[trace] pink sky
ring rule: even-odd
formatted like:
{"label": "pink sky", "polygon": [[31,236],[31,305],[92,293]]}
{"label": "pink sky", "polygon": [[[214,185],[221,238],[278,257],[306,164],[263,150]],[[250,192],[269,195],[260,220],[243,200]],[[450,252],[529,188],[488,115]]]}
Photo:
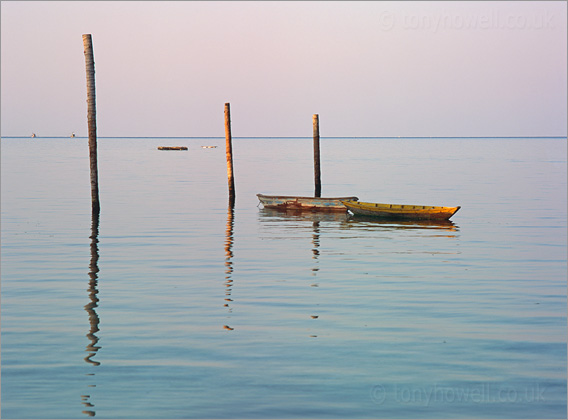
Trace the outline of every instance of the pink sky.
{"label": "pink sky", "polygon": [[41,136],[87,135],[85,69],[81,34],[92,33],[96,67],[98,136],[223,136],[223,103],[231,102],[234,136],[311,136],[312,114],[320,114],[321,136],[567,136],[567,55],[566,2],[132,2],[37,2],[1,1],[1,131],[3,136],[26,136],[34,132]]}

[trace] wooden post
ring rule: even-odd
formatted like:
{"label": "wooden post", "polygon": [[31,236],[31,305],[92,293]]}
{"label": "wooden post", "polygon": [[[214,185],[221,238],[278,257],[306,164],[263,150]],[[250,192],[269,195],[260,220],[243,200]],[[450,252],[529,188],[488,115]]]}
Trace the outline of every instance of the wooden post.
{"label": "wooden post", "polygon": [[97,214],[100,212],[100,208],[98,184],[97,153],[96,115],[95,84],[95,78],[94,61],[91,34],[82,34],[83,39],[85,59],[86,68],[87,90],[88,118],[89,151],[90,161],[90,177],[91,187],[92,209],[92,213]]}
{"label": "wooden post", "polygon": [[313,138],[314,160],[315,189],[314,197],[321,197],[321,182],[320,159],[320,147],[319,140],[320,142],[319,129],[319,115],[314,113],[313,118]]}
{"label": "wooden post", "polygon": [[235,199],[235,190],[233,169],[232,146],[231,124],[230,113],[230,103],[225,103],[224,115],[225,119],[226,148],[227,172],[228,177],[229,199],[229,205],[234,207]]}

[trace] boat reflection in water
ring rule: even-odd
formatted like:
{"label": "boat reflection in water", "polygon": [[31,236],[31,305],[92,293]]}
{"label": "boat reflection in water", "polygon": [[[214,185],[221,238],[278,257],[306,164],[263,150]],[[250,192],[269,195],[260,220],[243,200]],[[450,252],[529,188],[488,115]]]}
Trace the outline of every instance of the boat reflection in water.
{"label": "boat reflection in water", "polygon": [[348,220],[349,216],[347,212],[320,212],[309,210],[282,210],[267,208],[263,208],[259,210],[259,214],[261,221],[269,219],[278,220],[303,221],[320,222],[324,221],[329,222],[339,222]]}
{"label": "boat reflection in water", "polygon": [[[304,315],[318,322],[309,328],[309,337],[316,337],[320,334],[312,328],[321,326],[319,322],[325,321],[325,314],[321,314],[319,306],[320,296],[318,290],[333,288],[334,265],[337,261],[334,256],[350,260],[365,255],[362,261],[369,262],[367,253],[372,248],[378,257],[382,256],[388,258],[389,252],[402,253],[459,254],[459,250],[454,248],[453,240],[458,239],[459,229],[452,221],[428,220],[391,220],[364,216],[354,217],[346,213],[339,213],[290,210],[281,210],[264,208],[259,210],[259,220],[262,236],[276,241],[289,240],[298,240],[305,245],[305,252],[309,253],[311,238],[311,272],[313,277],[318,277],[305,284],[314,292],[301,292],[308,302],[306,306],[314,308]],[[449,238],[449,242],[444,240],[442,245],[434,238]],[[302,252],[303,245],[294,247],[294,252]],[[398,248],[393,252],[393,243]],[[327,262],[332,262],[331,266],[327,266]]]}
{"label": "boat reflection in water", "polygon": [[290,221],[289,227],[300,227],[299,223],[291,223],[294,222],[312,222],[314,227],[314,235],[319,235],[320,222],[340,222],[339,229],[361,229],[365,230],[372,229],[428,229],[441,230],[451,232],[458,232],[459,228],[455,223],[449,220],[416,220],[394,219],[387,219],[368,216],[354,216],[348,213],[317,212],[296,210],[281,210],[264,208],[259,211],[259,215],[262,221]]}
{"label": "boat reflection in water", "polygon": [[460,227],[450,220],[414,220],[392,219],[386,219],[369,216],[350,216],[341,224],[341,228],[346,229],[362,229],[367,230],[380,228],[381,229],[396,229],[407,230],[411,229],[418,230],[438,230],[450,232],[458,232]]}
{"label": "boat reflection in water", "polygon": [[[321,229],[321,222],[346,222],[349,218],[348,213],[334,212],[315,212],[311,210],[281,210],[268,208],[264,208],[259,211],[260,221],[266,224],[272,222],[278,223],[281,222],[290,222],[288,227],[296,229],[311,228],[312,244],[312,258],[318,263]],[[320,268],[316,265],[311,271],[315,274]]]}
{"label": "boat reflection in water", "polygon": [[[288,232],[294,237],[300,237],[311,238],[311,252],[314,263],[311,269],[311,273],[313,277],[318,277],[320,269],[320,252],[322,229],[326,229],[328,223],[332,225],[340,226],[340,224],[348,220],[348,216],[346,212],[315,212],[311,210],[282,210],[267,208],[262,208],[259,212],[259,219],[261,226],[271,232],[271,236],[282,237],[288,237]],[[319,310],[319,298],[317,290],[320,286],[319,282],[314,279],[310,281],[309,286],[313,293],[309,306],[314,308],[304,315],[313,322],[317,322],[320,317]],[[308,329],[308,336],[312,338],[318,338],[317,323]],[[310,246],[306,244],[306,252]]]}
{"label": "boat reflection in water", "polygon": [[[90,280],[88,285],[89,301],[84,307],[85,311],[88,313],[90,328],[86,336],[90,340],[85,351],[89,353],[83,360],[94,367],[99,366],[100,362],[93,360],[93,358],[101,347],[97,345],[99,340],[96,334],[99,330],[100,319],[95,309],[98,305],[99,300],[97,296],[98,292],[98,274],[99,270],[98,265],[99,255],[98,244],[99,222],[99,214],[94,212],[92,216],[91,235],[90,237],[91,241],[90,245],[91,257],[89,267],[89,276]],[[82,404],[89,409],[81,412],[90,417],[95,416],[94,404],[90,402],[91,395],[87,394],[81,395]],[[90,372],[85,375],[94,378],[94,373]],[[93,389],[96,385],[91,383],[87,386]]]}

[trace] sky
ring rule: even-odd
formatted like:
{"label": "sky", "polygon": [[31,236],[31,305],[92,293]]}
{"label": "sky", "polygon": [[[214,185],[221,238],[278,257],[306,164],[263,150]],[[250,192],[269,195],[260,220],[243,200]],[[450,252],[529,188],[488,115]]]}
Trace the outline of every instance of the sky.
{"label": "sky", "polygon": [[185,1],[165,2],[1,1],[1,136],[70,136],[87,136],[86,78],[82,34],[92,34],[95,63],[98,136],[189,137],[224,137],[224,103],[231,103],[232,133],[235,137],[312,136],[312,114],[319,114],[321,137],[442,136],[567,136],[567,5],[566,1],[448,2],[324,2],[260,2]]}

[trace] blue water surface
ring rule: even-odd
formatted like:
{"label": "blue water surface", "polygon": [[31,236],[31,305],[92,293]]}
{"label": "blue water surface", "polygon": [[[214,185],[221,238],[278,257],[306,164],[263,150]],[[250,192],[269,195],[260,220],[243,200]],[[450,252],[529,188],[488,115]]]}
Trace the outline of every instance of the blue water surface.
{"label": "blue water surface", "polygon": [[[362,201],[462,207],[449,223],[394,222],[351,217],[346,214],[288,214],[260,208],[255,194],[313,195],[312,139],[233,139],[237,204],[229,208],[224,139],[99,138],[100,219],[91,216],[87,138],[5,138],[1,142],[2,273],[2,379],[1,412],[2,418],[465,418],[566,418],[567,203],[566,138],[321,139],[322,196],[357,195]],[[188,151],[158,151],[157,146],[188,146]]]}

